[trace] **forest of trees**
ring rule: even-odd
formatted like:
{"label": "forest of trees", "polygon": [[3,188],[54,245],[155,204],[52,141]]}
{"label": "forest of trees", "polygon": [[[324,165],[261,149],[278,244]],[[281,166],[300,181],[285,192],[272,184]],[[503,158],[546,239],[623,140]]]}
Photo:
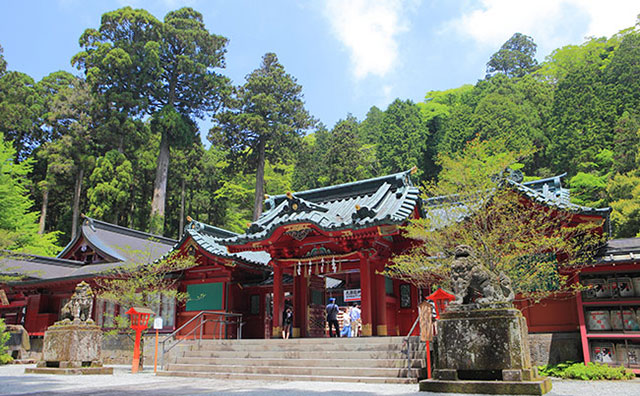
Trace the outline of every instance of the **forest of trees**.
{"label": "forest of trees", "polygon": [[[146,11],[127,7],[104,14],[99,27],[88,28],[79,39],[82,50],[71,59],[79,74],[55,71],[38,81],[12,67],[0,56],[0,248],[52,255],[74,235],[81,214],[128,227],[179,238],[186,216],[240,233],[260,214],[264,195],[314,188],[397,172],[417,166],[416,182],[438,178],[437,155],[460,152],[470,140],[503,138],[511,149],[536,148],[521,164],[527,179],[566,173],[573,201],[584,206],[611,207],[614,237],[633,237],[640,233],[640,65],[640,23],[609,38],[591,38],[581,44],[558,48],[538,64],[534,39],[516,32],[488,61],[484,80],[443,91],[426,91],[425,100],[418,103],[398,98],[384,110],[373,106],[362,121],[348,114],[333,126],[321,125],[305,107],[302,88],[273,53],[263,55],[241,86],[234,86],[224,74],[227,38],[207,30],[200,13],[190,8],[171,11],[161,21]],[[214,120],[210,131],[199,131],[197,119]],[[206,136],[210,144],[204,145],[200,136]]]}

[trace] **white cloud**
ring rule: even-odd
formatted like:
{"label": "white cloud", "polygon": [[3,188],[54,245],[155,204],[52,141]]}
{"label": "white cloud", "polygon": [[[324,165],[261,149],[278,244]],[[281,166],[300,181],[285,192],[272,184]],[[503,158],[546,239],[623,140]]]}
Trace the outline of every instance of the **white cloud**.
{"label": "white cloud", "polygon": [[340,0],[328,0],[325,4],[325,15],[329,19],[333,32],[349,51],[355,77],[361,79],[369,75],[384,76],[391,70],[398,58],[398,50],[397,35],[408,30],[408,23],[404,15],[406,11],[416,5],[416,1],[400,0],[354,0],[350,1]]}
{"label": "white cloud", "polygon": [[548,48],[553,48],[575,42],[576,29],[582,37],[595,36],[609,36],[626,27],[633,26],[640,11],[640,2],[635,0],[548,0],[524,1],[520,0],[480,0],[476,6],[471,6],[472,10],[465,12],[457,19],[447,22],[444,27],[445,32],[453,31],[464,37],[470,38],[482,45],[498,47],[514,33],[519,32],[532,36],[536,42]]}

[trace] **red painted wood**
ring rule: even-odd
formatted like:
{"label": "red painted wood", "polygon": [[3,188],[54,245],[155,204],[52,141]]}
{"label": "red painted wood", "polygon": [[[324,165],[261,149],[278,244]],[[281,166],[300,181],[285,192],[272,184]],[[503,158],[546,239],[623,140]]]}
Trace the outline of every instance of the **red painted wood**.
{"label": "red painted wood", "polygon": [[363,335],[371,335],[374,333],[364,334],[366,328],[373,332],[372,314],[372,309],[371,280],[370,267],[366,255],[361,255],[360,260],[360,278],[361,300],[361,318],[363,329]]}
{"label": "red painted wood", "polygon": [[[274,279],[273,286],[273,319],[272,321],[274,329],[276,327],[280,328],[282,326],[282,322],[281,313],[283,312],[284,304],[284,294],[282,282],[282,268],[279,264],[274,262],[273,265],[273,275]],[[281,337],[281,334],[273,334],[274,337],[279,338]]]}

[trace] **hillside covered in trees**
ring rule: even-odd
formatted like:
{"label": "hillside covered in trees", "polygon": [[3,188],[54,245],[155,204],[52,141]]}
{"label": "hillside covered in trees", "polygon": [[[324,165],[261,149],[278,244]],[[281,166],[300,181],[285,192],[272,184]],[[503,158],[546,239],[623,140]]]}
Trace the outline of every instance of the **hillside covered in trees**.
{"label": "hillside covered in trees", "polygon": [[[345,112],[344,119],[331,126],[321,125],[305,107],[302,88],[273,53],[263,55],[241,86],[234,86],[224,73],[227,40],[222,32],[208,32],[200,13],[187,7],[168,13],[161,21],[146,11],[127,7],[104,14],[100,26],[89,27],[80,38],[81,51],[70,60],[78,70],[77,76],[58,70],[38,81],[6,64],[0,48],[0,238],[0,248],[51,255],[71,239],[81,213],[109,222],[179,238],[186,216],[240,233],[260,214],[264,194],[278,194],[342,183],[418,167],[417,180],[432,180],[438,177],[438,154],[460,152],[470,140],[502,138],[511,150],[534,147],[534,154],[522,160],[522,170],[529,179],[566,173],[573,201],[586,206],[611,206],[614,237],[632,237],[640,234],[640,32],[640,23],[611,37],[591,38],[583,43],[556,49],[541,63],[536,62],[536,45],[533,38],[516,32],[488,61],[484,80],[443,91],[426,91],[424,101],[418,103],[398,98],[385,109],[372,107],[362,121]],[[211,130],[199,131],[197,119],[214,120]]]}

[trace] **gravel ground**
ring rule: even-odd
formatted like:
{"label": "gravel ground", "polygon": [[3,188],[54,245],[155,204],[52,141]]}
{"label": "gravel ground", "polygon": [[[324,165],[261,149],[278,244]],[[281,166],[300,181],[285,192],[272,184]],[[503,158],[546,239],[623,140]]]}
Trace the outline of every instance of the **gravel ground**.
{"label": "gravel ground", "polygon": [[[388,395],[424,396],[435,395],[427,392],[417,392],[417,385],[337,383],[309,382],[275,382],[169,377],[157,377],[148,371],[133,375],[128,372],[129,366],[115,366],[114,375],[63,376],[24,374],[24,368],[34,366],[22,365],[0,366],[0,395],[41,395],[45,396],[68,395],[76,396],[85,395],[105,396],[126,395],[132,396],[211,395],[243,396],[247,395],[288,396],[300,395],[327,396],[335,394],[353,396]],[[612,382],[598,381],[591,382],[556,380],[553,384],[553,390],[547,396],[640,396],[640,380]],[[453,396],[453,394],[437,394],[444,396]]]}

